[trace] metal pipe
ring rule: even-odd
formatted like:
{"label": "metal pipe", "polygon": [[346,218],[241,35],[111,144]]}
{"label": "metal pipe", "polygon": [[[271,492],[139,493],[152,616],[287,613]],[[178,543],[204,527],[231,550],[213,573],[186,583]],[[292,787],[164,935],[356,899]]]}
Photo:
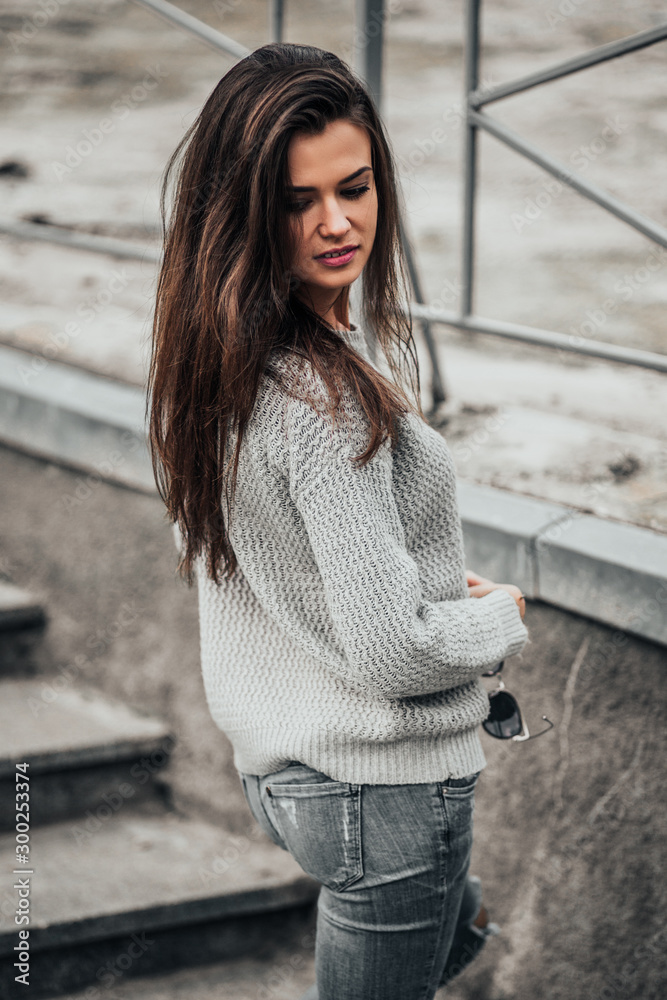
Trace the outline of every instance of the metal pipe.
{"label": "metal pipe", "polygon": [[210,45],[216,50],[240,59],[248,55],[251,50],[177,7],[166,0],[133,0],[139,4],[154,12],[182,30],[191,34]]}
{"label": "metal pipe", "polygon": [[364,81],[372,96],[378,110],[382,109],[382,74],[384,21],[385,17],[384,0],[356,0],[355,14],[354,61],[356,72]]}
{"label": "metal pipe", "polygon": [[284,20],[284,5],[283,0],[269,0],[269,33],[270,41],[275,42],[283,42]]}
{"label": "metal pipe", "polygon": [[148,247],[143,247],[118,239],[79,232],[48,224],[0,219],[0,232],[18,239],[37,241],[61,245],[71,249],[88,251],[104,254],[121,259],[132,259],[154,263],[159,263],[163,257],[160,250]]}
{"label": "metal pipe", "polygon": [[[431,387],[433,410],[437,409],[447,398],[441,375],[439,361],[429,320],[421,320],[420,324],[429,355],[432,370],[431,381]],[[400,238],[405,253],[410,281],[414,297],[420,305],[424,303],[424,296],[418,271],[415,263],[411,245],[403,219],[399,212],[399,220]]]}
{"label": "metal pipe", "polygon": [[521,78],[496,87],[476,92],[471,95],[470,101],[472,108],[479,108],[492,102],[521,92],[620,56],[649,46],[667,38],[667,23],[598,47],[592,50]]}
{"label": "metal pipe", "polygon": [[[420,302],[409,302],[409,309],[413,318],[433,324],[438,323],[468,331],[488,334],[548,347],[667,372],[667,356],[578,337],[574,340],[569,335],[473,316],[463,317],[456,313],[433,308]],[[160,264],[161,252],[155,248],[141,247],[112,238],[80,233],[59,227],[34,223],[0,220],[0,232],[19,239],[36,240],[58,244],[73,249],[105,254],[121,259],[133,259]]]}
{"label": "metal pipe", "polygon": [[432,323],[440,323],[463,330],[491,335],[536,345],[628,364],[664,372],[667,372],[667,355],[576,337],[553,331],[549,331],[517,324],[483,318],[474,315],[463,317],[453,312],[434,309],[411,302],[410,307],[413,317],[427,319]]}
{"label": "metal pipe", "polygon": [[471,111],[470,116],[477,126],[488,132],[513,149],[550,173],[563,183],[571,187],[608,211],[613,215],[662,246],[667,247],[667,229],[626,205],[591,182],[585,180],[579,175],[570,171],[563,164],[521,137],[496,119],[479,112]]}
{"label": "metal pipe", "polygon": [[471,111],[470,96],[478,86],[481,0],[468,0],[467,10],[465,61],[465,77],[466,111],[464,145],[464,189],[461,260],[461,282],[462,286],[461,311],[463,316],[470,315],[473,307],[475,238],[475,205],[477,162],[477,136],[476,125]]}

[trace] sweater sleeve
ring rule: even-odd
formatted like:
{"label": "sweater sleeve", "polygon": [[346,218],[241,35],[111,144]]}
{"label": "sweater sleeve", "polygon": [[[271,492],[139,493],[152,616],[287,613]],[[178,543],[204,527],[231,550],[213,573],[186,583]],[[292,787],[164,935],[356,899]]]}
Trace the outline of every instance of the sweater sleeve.
{"label": "sweater sleeve", "polygon": [[386,697],[419,696],[459,686],[479,676],[485,669],[524,647],[528,634],[515,601],[507,591],[497,589],[484,597],[432,602],[424,598],[415,561],[409,554],[392,487],[392,454],[389,439],[363,468],[350,461],[364,450],[368,436],[357,412],[351,434],[301,401],[291,406],[288,434],[290,492],[301,515],[324,586],[327,605],[351,667],[361,682]]}

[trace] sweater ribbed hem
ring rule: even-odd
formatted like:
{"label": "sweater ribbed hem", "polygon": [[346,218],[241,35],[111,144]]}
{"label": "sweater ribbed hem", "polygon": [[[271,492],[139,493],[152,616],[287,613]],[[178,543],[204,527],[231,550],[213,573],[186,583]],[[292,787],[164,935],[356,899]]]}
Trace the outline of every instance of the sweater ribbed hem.
{"label": "sweater ribbed hem", "polygon": [[507,644],[506,657],[513,655],[521,650],[525,644],[528,632],[521,618],[519,607],[510,593],[502,589],[496,589],[478,600],[486,603],[498,620],[502,629]]}
{"label": "sweater ribbed hem", "polygon": [[298,761],[339,781],[361,784],[418,784],[468,776],[483,769],[487,763],[479,737],[478,727],[447,736],[413,737],[400,743],[361,745],[356,740],[353,744],[344,734],[304,730],[264,729],[238,730],[228,734],[234,748],[234,764],[238,772],[263,776],[284,769],[290,762]]}

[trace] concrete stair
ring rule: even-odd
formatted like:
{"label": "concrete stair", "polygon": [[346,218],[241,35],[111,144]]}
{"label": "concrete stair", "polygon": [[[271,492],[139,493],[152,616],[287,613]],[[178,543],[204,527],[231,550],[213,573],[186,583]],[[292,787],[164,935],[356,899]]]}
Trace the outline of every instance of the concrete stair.
{"label": "concrete stair", "polygon": [[0,581],[0,668],[4,677],[19,670],[24,674],[32,669],[32,655],[35,648],[41,641],[46,623],[46,613],[41,603],[35,596],[24,590],[4,581]]}
{"label": "concrete stair", "polygon": [[[110,989],[127,985],[127,996],[148,996],[161,985],[137,985],[135,977],[175,975],[174,984],[196,981],[199,972],[176,971],[206,964],[202,977],[213,991],[217,977],[238,991],[216,995],[236,997],[244,978],[271,972],[282,953],[312,955],[315,907],[319,886],[254,825],[247,835],[233,834],[195,816],[182,816],[169,806],[168,785],[160,778],[176,740],[162,721],[139,714],[98,692],[53,676],[0,679],[0,828],[0,871],[4,872],[0,904],[0,997],[53,998],[79,989],[84,997],[111,997]],[[18,929],[14,917],[19,896],[14,881],[27,878],[30,887],[29,988],[15,981]],[[30,788],[29,864],[16,862],[15,818],[16,764],[27,762]],[[6,632],[21,630],[29,619],[25,602],[17,602],[14,623]],[[313,979],[312,969],[297,961],[305,985],[294,979],[297,997]],[[193,988],[190,996],[206,996]]]}
{"label": "concrete stair", "polygon": [[[253,953],[279,932],[283,939],[308,932],[317,887],[286,853],[270,844],[224,833],[211,825],[165,812],[157,803],[145,803],[141,806],[122,806],[96,823],[71,821],[35,828],[30,837],[31,853],[30,996],[48,997],[118,977],[141,975]],[[18,940],[12,912],[0,920],[0,996],[23,996],[14,983],[13,950]],[[14,870],[14,838],[10,833],[0,838],[0,863],[4,872]]]}
{"label": "concrete stair", "polygon": [[13,829],[15,821],[14,798],[15,764],[22,761],[28,762],[31,785],[30,807],[32,824],[53,822],[93,810],[119,795],[119,786],[127,785],[125,798],[134,802],[160,794],[159,771],[165,765],[174,742],[166,726],[158,720],[140,716],[94,691],[74,686],[63,677],[65,685],[58,685],[57,678],[4,680],[0,685],[0,829]]}
{"label": "concrete stair", "polygon": [[[183,969],[167,974],[145,977],[139,982],[116,977],[110,971],[96,997],[101,1000],[157,1000],[299,1000],[315,980],[315,967],[312,943],[313,934],[309,932],[279,944],[274,936],[271,945],[261,944],[254,950],[252,956]],[[90,994],[83,990],[68,994],[68,1000],[91,1000]]]}
{"label": "concrete stair", "polygon": [[45,611],[38,599],[26,591],[6,582],[0,582],[0,631],[5,632],[41,625],[45,622]]}

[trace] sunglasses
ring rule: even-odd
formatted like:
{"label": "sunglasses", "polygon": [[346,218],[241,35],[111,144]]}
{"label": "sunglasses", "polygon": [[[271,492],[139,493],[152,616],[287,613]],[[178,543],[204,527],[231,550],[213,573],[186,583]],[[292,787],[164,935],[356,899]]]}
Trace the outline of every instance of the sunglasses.
{"label": "sunglasses", "polygon": [[[497,689],[489,694],[490,708],[488,717],[482,724],[483,728],[490,736],[500,739],[511,739],[518,742],[533,739],[549,731],[554,725],[546,716],[542,715],[542,720],[548,723],[548,727],[531,736],[523,720],[517,701],[505,688],[503,681],[499,678],[499,685]],[[504,659],[494,668],[482,674],[486,677],[498,677],[504,666]]]}

